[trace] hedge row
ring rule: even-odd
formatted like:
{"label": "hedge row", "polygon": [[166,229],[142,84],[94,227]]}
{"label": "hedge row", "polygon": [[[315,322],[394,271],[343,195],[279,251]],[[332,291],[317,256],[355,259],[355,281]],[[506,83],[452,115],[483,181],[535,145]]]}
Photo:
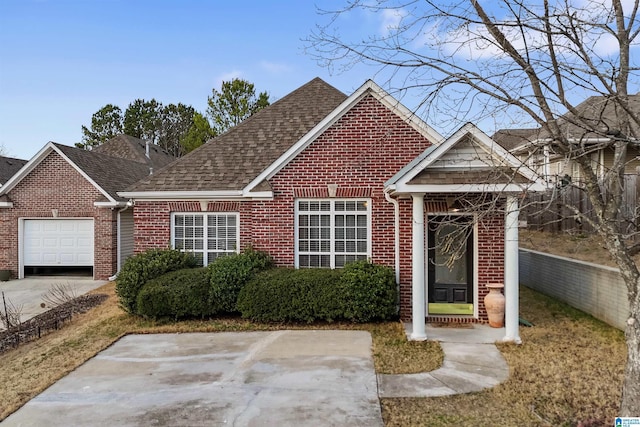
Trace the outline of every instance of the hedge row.
{"label": "hedge row", "polygon": [[260,273],[244,287],[240,293],[237,306],[243,317],[260,322],[305,322],[309,323],[317,320],[332,321],[341,317],[341,308],[339,290],[341,271],[337,270],[317,269],[304,269],[274,268]]}
{"label": "hedge row", "polygon": [[237,305],[244,318],[262,322],[303,322],[345,320],[356,322],[366,322],[374,320],[386,320],[395,316],[397,311],[397,292],[394,274],[390,268],[362,261],[347,264],[342,270],[310,269],[298,270],[283,268],[272,269],[257,274],[240,292]]}
{"label": "hedge row", "polygon": [[161,276],[169,272],[189,268],[194,268],[197,264],[197,260],[191,255],[177,250],[165,249],[152,249],[140,254],[138,254],[127,259],[117,276],[115,290],[122,308],[129,313],[133,314],[137,314],[137,307],[138,295],[143,286],[149,281]]}
{"label": "hedge row", "polygon": [[272,262],[267,254],[250,250],[240,254],[220,258],[205,268],[193,268],[195,261],[192,257],[175,250],[152,250],[129,259],[118,276],[116,288],[121,304],[128,312],[151,318],[166,317],[178,318],[199,317],[211,317],[219,314],[239,312],[245,318],[262,322],[304,322],[344,320],[359,322],[390,319],[396,315],[398,297],[393,272],[390,268],[361,261],[349,264],[340,270],[271,268]]}
{"label": "hedge row", "polygon": [[241,254],[236,254],[219,258],[206,268],[194,268],[198,262],[190,255],[171,249],[159,250],[155,249],[132,257],[127,260],[116,280],[116,290],[121,305],[127,312],[153,318],[169,316],[174,318],[211,316],[222,313],[236,313],[236,302],[239,291],[255,272],[270,267],[272,263],[271,258],[265,253],[248,249]]}

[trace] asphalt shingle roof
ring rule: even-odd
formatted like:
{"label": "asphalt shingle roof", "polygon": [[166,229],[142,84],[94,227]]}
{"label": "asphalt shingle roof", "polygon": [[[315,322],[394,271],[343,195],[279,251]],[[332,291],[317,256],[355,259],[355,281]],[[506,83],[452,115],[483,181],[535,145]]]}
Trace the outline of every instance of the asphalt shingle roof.
{"label": "asphalt shingle roof", "polygon": [[492,137],[492,139],[504,148],[509,151],[526,143],[537,136],[539,129],[537,128],[517,128],[513,129],[499,129]]}
{"label": "asphalt shingle roof", "polygon": [[146,157],[146,142],[138,138],[123,134],[114,137],[104,143],[93,148],[91,152],[106,154],[111,156],[125,159],[147,164],[148,166],[158,170],[176,160],[176,158],[162,149],[158,146],[150,143],[149,150],[150,159]]}
{"label": "asphalt shingle roof", "polygon": [[213,139],[162,170],[144,179],[126,190],[135,192],[156,191],[190,191],[241,190],[343,102],[347,96],[319,78],[315,78],[293,92],[255,114],[219,137]]}
{"label": "asphalt shingle roof", "polygon": [[0,156],[0,185],[3,185],[5,183],[27,163],[27,161],[20,159]]}
{"label": "asphalt shingle roof", "polygon": [[[584,101],[575,108],[577,114],[567,113],[558,119],[558,124],[563,133],[570,138],[581,139],[604,137],[610,132],[621,131],[618,117],[620,108],[617,103],[604,96],[593,96]],[[629,95],[629,106],[631,110],[640,113],[640,94]],[[640,128],[632,120],[631,127],[631,136],[636,136],[640,135]],[[550,138],[550,133],[543,129],[538,137],[542,139]],[[598,129],[598,132],[592,132],[588,129]]]}
{"label": "asphalt shingle roof", "polygon": [[55,146],[99,186],[118,202],[124,200],[115,193],[149,175],[149,168],[146,164],[126,159],[111,156],[100,152],[90,151],[54,143]]}
{"label": "asphalt shingle roof", "polygon": [[[618,119],[620,106],[608,98],[603,96],[591,96],[575,107],[576,114],[567,113],[556,120],[562,133],[570,138],[587,141],[596,138],[602,138],[622,130]],[[506,149],[511,151],[530,141],[550,139],[551,135],[549,131],[543,128],[535,128],[533,129],[500,129],[491,137],[498,143]],[[640,94],[629,95],[629,105],[631,110],[640,114]],[[629,136],[637,138],[640,136],[640,127],[631,120],[631,128]],[[597,128],[597,132],[592,131]]]}

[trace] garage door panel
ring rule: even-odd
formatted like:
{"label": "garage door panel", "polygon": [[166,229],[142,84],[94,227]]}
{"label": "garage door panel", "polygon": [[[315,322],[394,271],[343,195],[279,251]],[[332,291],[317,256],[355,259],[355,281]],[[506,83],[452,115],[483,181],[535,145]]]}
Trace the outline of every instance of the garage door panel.
{"label": "garage door panel", "polygon": [[41,254],[25,254],[25,259],[24,264],[27,265],[41,265],[42,263],[42,259]]}
{"label": "garage door panel", "polygon": [[42,227],[39,227],[40,231],[49,232],[57,232],[60,225],[58,221],[52,220],[43,222]]}
{"label": "garage door panel", "polygon": [[93,239],[85,238],[78,238],[77,240],[77,244],[78,248],[83,248],[86,250],[93,250]]}
{"label": "garage door panel", "polygon": [[41,264],[44,265],[56,265],[58,256],[56,252],[52,252],[54,253],[43,253],[40,259]]}
{"label": "garage door panel", "polygon": [[58,246],[58,239],[51,237],[47,238],[42,238],[36,245],[36,247],[45,249],[49,248],[50,249],[56,249]]}
{"label": "garage door panel", "polygon": [[93,258],[92,254],[79,254],[77,260],[78,258],[78,262],[82,265],[93,265]]}
{"label": "garage door panel", "polygon": [[74,248],[76,245],[76,239],[67,237],[61,237],[59,240],[60,247],[63,248]]}
{"label": "garage door panel", "polygon": [[74,254],[72,253],[61,253],[59,254],[60,264],[65,265],[70,265],[75,264],[76,258]]}
{"label": "garage door panel", "polygon": [[58,231],[63,233],[76,231],[80,228],[75,221],[73,221],[65,222],[63,221],[58,229]]}
{"label": "garage door panel", "polygon": [[23,237],[23,253],[25,266],[93,266],[93,246],[94,242],[93,231],[93,219],[72,219],[68,220],[56,219],[35,219],[33,220],[24,220]]}
{"label": "garage door panel", "polygon": [[85,232],[89,233],[89,232],[93,234],[93,222],[92,220],[80,223],[77,224],[77,230],[81,232]]}

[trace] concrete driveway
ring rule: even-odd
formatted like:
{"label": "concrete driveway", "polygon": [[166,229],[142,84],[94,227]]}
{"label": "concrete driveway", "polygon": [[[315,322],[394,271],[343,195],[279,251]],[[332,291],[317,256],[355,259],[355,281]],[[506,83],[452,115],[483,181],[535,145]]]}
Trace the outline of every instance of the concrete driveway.
{"label": "concrete driveway", "polygon": [[313,331],[295,331],[134,335],[126,336],[33,399],[3,422],[1,426],[98,426],[102,425],[141,426],[383,426],[371,353],[372,338],[367,331]]}
{"label": "concrete driveway", "polygon": [[[21,321],[27,320],[51,308],[47,306],[43,307],[41,305],[43,302],[42,296],[48,292],[50,288],[56,284],[67,286],[77,296],[82,295],[107,283],[106,281],[97,281],[90,278],[78,277],[71,276],[67,277],[51,276],[41,276],[43,277],[29,278],[0,282],[0,292],[3,292],[8,304],[9,300],[16,308],[22,307],[21,314]],[[0,323],[0,331],[3,327]],[[0,304],[2,304],[1,296],[0,298]]]}

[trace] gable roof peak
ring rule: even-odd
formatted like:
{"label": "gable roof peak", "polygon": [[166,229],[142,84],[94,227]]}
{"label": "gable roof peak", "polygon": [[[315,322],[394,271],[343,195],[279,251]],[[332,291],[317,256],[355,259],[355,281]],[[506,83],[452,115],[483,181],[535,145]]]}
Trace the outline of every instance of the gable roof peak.
{"label": "gable roof peak", "polygon": [[112,156],[106,153],[86,150],[50,141],[17,173],[4,185],[0,189],[0,196],[9,192],[26,176],[32,172],[50,153],[55,153],[60,156],[98,190],[108,202],[116,204],[125,201],[115,193],[148,175],[149,169],[146,164],[123,158]]}
{"label": "gable roof peak", "polygon": [[[485,164],[494,168],[510,168],[526,178],[532,183],[531,187],[539,190],[544,188],[544,183],[537,174],[472,123],[467,122],[440,144],[430,146],[385,183],[385,190],[395,190],[401,187],[406,191],[412,179],[428,168],[432,167],[448,152],[459,144],[467,141],[483,150],[487,158],[494,159],[490,164]],[[458,187],[465,191],[472,191],[463,186]],[[482,190],[482,185],[473,191]]]}
{"label": "gable roof peak", "polygon": [[[104,143],[93,148],[91,151],[95,153],[101,153],[120,158],[133,161],[144,164],[155,169],[159,169],[175,161],[176,157],[172,155],[159,146],[139,138],[124,134],[118,134]],[[147,144],[149,145],[149,157],[146,156]]]}

